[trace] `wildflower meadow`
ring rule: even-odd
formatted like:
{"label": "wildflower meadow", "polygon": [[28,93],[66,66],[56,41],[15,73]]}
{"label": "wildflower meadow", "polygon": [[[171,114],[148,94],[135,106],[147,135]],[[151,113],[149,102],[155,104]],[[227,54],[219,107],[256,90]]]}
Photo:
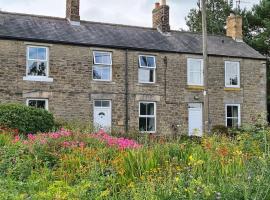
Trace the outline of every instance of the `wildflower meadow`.
{"label": "wildflower meadow", "polygon": [[120,136],[112,136],[102,131],[95,133],[87,133],[76,130],[61,129],[55,132],[21,135],[15,130],[1,128],[0,133],[0,199],[22,200],[26,199],[41,200],[78,200],[82,199],[113,200],[146,200],[213,199],[270,200],[270,164],[269,151],[270,129],[266,127],[254,127],[236,131],[233,137],[213,134],[199,138],[180,138],[146,137],[135,139],[130,139]]}

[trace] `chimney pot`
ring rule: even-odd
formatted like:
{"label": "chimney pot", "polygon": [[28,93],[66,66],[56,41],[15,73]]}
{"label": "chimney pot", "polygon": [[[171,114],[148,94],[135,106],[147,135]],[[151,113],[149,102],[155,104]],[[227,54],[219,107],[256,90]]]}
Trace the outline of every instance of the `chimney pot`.
{"label": "chimney pot", "polygon": [[166,0],[161,0],[161,5],[166,5]]}

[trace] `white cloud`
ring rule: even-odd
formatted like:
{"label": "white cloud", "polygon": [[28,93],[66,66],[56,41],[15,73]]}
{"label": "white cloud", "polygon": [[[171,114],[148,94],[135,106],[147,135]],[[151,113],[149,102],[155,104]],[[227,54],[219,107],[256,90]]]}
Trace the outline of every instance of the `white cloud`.
{"label": "white cloud", "polygon": [[[152,23],[152,11],[154,4],[157,0],[81,0],[81,18],[85,20],[94,21],[114,23],[134,25],[142,26],[146,26],[150,27]],[[65,17],[65,6],[66,0],[0,0],[0,9],[6,11],[24,13],[36,14],[54,16]],[[170,15],[171,25],[172,29],[186,28],[185,21],[185,17],[188,13],[190,9],[196,7],[197,0],[167,0],[170,7]],[[249,0],[250,4],[243,4],[243,6],[251,7],[253,3],[258,3],[260,0]]]}

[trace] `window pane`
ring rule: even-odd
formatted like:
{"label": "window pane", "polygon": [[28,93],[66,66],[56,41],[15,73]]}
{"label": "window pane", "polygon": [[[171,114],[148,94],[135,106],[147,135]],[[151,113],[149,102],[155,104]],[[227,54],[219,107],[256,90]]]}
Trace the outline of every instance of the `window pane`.
{"label": "window pane", "polygon": [[146,129],[147,125],[146,122],[146,118],[144,118],[140,117],[139,120],[139,130],[142,131],[147,131],[147,127]]}
{"label": "window pane", "polygon": [[32,61],[28,61],[28,75],[33,76],[46,76],[46,74],[47,62],[42,62]]}
{"label": "window pane", "polygon": [[227,127],[233,127],[233,123],[231,118],[227,119]]}
{"label": "window pane", "polygon": [[192,72],[196,72],[200,73],[201,71],[201,63],[199,62],[191,62],[190,65],[189,69],[191,73]]}
{"label": "window pane", "polygon": [[142,83],[152,83],[154,82],[155,70],[153,69],[140,68],[139,71],[139,82]]}
{"label": "window pane", "polygon": [[238,118],[233,118],[232,121],[232,126],[234,127],[238,127]]}
{"label": "window pane", "polygon": [[233,106],[232,108],[233,114],[232,112],[233,116],[231,117],[235,117],[238,118],[238,107],[237,106]]}
{"label": "window pane", "polygon": [[46,101],[44,100],[28,100],[28,106],[36,108],[45,109],[46,109]]}
{"label": "window pane", "polygon": [[233,117],[232,114],[232,106],[227,106],[227,117]]}
{"label": "window pane", "polygon": [[146,113],[147,108],[147,104],[145,103],[140,103],[140,115],[147,115],[147,111]]}
{"label": "window pane", "polygon": [[149,69],[141,68],[139,70],[139,82],[143,82],[142,83],[146,82],[146,83],[150,82],[150,70]]}
{"label": "window pane", "polygon": [[150,72],[150,78],[149,82],[153,83],[154,81],[154,74],[155,70],[153,69],[151,69]]}
{"label": "window pane", "polygon": [[111,65],[112,61],[111,63],[111,55],[110,53],[102,52],[96,52],[94,53],[95,59],[95,63],[93,64],[98,64]]}
{"label": "window pane", "polygon": [[95,107],[102,107],[102,102],[100,101],[95,101]]}
{"label": "window pane", "polygon": [[34,61],[28,61],[28,75],[35,76],[38,74],[38,62]]}
{"label": "window pane", "polygon": [[150,67],[155,67],[155,61],[154,57],[147,57],[147,66]]}
{"label": "window pane", "polygon": [[38,50],[37,58],[40,60],[46,60],[46,48],[37,48]]}
{"label": "window pane", "polygon": [[154,115],[154,103],[148,103],[147,106],[147,115]]}
{"label": "window pane", "polygon": [[202,83],[201,78],[201,74],[197,72],[190,72],[190,83],[193,84],[201,84]]}
{"label": "window pane", "polygon": [[155,118],[147,118],[147,131],[155,131]]}
{"label": "window pane", "polygon": [[105,80],[110,80],[110,67],[102,67],[102,79]]}
{"label": "window pane", "polygon": [[102,107],[110,107],[110,102],[108,101],[102,101]]}
{"label": "window pane", "polygon": [[226,65],[226,76],[225,74],[226,80],[226,85],[237,86],[239,84],[238,81],[238,75],[239,67],[239,63],[235,62],[227,62]]}
{"label": "window pane", "polygon": [[202,77],[202,73],[203,73],[201,60],[197,59],[189,59],[188,62],[188,76],[189,84],[200,85],[203,83]]}
{"label": "window pane", "polygon": [[32,107],[36,107],[37,105],[37,101],[33,100],[29,100],[28,102],[28,106]]}
{"label": "window pane", "polygon": [[101,79],[102,77],[102,72],[99,67],[93,67],[93,79]]}
{"label": "window pane", "polygon": [[38,53],[37,48],[33,47],[29,47],[29,59],[37,59],[38,57]]}
{"label": "window pane", "polygon": [[109,67],[103,66],[94,66],[93,69],[93,79],[104,80],[110,80],[110,73],[111,67],[107,66]]}
{"label": "window pane", "polygon": [[143,67],[147,66],[147,57],[145,56],[140,56],[140,66],[145,66]]}
{"label": "window pane", "polygon": [[41,76],[46,76],[46,74],[47,62],[39,62],[38,65],[38,74],[36,75]]}
{"label": "window pane", "polygon": [[44,100],[38,100],[37,103],[37,108],[45,109],[46,105],[45,107],[46,104]]}

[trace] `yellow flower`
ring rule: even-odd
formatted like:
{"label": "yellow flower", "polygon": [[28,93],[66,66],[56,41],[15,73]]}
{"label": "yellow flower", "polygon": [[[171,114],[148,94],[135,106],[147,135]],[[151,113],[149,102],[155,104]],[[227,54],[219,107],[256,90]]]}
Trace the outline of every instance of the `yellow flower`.
{"label": "yellow flower", "polygon": [[180,178],[179,180],[179,177],[176,177],[175,180],[177,182],[179,182]]}
{"label": "yellow flower", "polygon": [[198,159],[197,164],[200,165],[204,164],[204,161],[203,160],[199,160]]}
{"label": "yellow flower", "polygon": [[106,190],[102,192],[100,196],[102,197],[106,197],[109,196],[110,192],[110,191],[111,190],[107,189]]}
{"label": "yellow flower", "polygon": [[135,186],[133,182],[132,182],[127,186],[130,188],[134,188]]}
{"label": "yellow flower", "polygon": [[192,155],[190,155],[189,158],[190,161],[194,161],[194,159]]}

